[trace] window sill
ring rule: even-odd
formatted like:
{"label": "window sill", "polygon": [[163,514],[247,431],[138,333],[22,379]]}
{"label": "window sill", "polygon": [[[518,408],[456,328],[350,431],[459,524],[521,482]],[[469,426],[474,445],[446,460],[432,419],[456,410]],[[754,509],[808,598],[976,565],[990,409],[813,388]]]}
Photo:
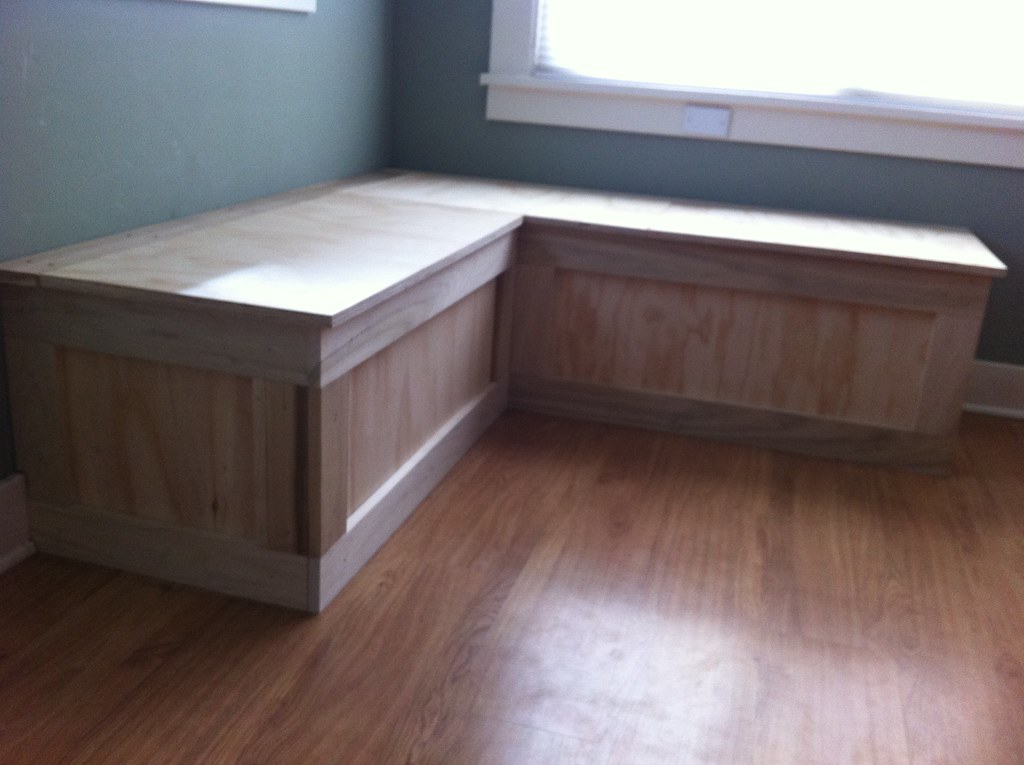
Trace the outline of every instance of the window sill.
{"label": "window sill", "polygon": [[[1014,114],[984,113],[899,105],[882,100],[761,96],[757,94],[687,90],[664,86],[647,86],[550,77],[492,74],[484,74],[480,80],[487,86],[487,118],[491,120],[646,134],[845,151],[1024,169],[1024,117]],[[683,115],[688,108],[693,115],[725,116],[725,122],[696,119],[689,128]]]}

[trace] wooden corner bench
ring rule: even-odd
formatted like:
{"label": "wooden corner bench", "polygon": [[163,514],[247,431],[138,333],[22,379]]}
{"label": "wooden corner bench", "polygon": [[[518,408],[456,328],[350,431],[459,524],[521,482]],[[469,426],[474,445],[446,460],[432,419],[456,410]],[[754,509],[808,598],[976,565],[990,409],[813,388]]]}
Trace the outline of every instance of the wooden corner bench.
{"label": "wooden corner bench", "polygon": [[28,480],[32,540],[42,550],[313,612],[325,606],[506,406],[731,440],[812,454],[941,471],[949,465],[968,372],[991,280],[1006,269],[975,237],[964,231],[779,213],[416,173],[392,173],[321,186],[0,264],[4,328],[18,463]]}

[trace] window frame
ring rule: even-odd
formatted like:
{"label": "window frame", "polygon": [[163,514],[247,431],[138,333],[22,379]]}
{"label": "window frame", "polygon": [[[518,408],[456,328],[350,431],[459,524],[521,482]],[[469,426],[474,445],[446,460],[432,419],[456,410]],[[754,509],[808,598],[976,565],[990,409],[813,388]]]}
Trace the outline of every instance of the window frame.
{"label": "window frame", "polygon": [[[480,79],[487,88],[487,120],[593,129],[620,132],[843,151],[1024,169],[1024,114],[995,110],[944,109],[936,105],[835,97],[792,96],[616,82],[540,74],[533,71],[537,21],[537,0],[493,0],[490,66]],[[691,130],[683,119],[685,109],[707,107],[730,110],[726,136],[708,130],[700,122]]]}

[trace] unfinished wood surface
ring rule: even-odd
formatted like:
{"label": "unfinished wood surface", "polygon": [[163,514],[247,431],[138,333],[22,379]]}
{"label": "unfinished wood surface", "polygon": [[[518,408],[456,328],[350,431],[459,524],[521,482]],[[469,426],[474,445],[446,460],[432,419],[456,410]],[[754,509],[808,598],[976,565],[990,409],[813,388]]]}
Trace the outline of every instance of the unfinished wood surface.
{"label": "unfinished wood surface", "polygon": [[0,577],[0,725],[9,762],[295,762],[598,765],[809,763],[814,764],[1015,763],[1024,760],[1024,647],[1024,573],[1019,560],[1024,531],[1024,423],[974,416],[964,418],[953,474],[945,479],[642,432],[513,414],[500,421],[322,615],[314,618],[37,556]]}
{"label": "unfinished wood surface", "polygon": [[619,389],[670,393],[694,399],[906,429],[915,425],[934,318],[931,314],[841,303],[594,274],[557,271],[549,310],[543,312],[552,349],[551,375],[553,379],[599,384]]}
{"label": "unfinished wood surface", "polygon": [[556,277],[554,268],[520,263],[514,270],[515,288],[515,307],[512,320],[511,355],[511,373],[541,377],[551,377],[554,358],[554,336],[551,330],[551,322],[557,314],[557,306],[555,300]]}
{"label": "unfinished wood surface", "polygon": [[773,294],[825,299],[869,305],[916,310],[940,310],[973,318],[984,309],[992,277],[951,272],[941,269],[910,271],[899,262],[866,262],[819,257],[812,253],[796,253],[769,248],[740,248],[720,242],[676,241],[642,237],[619,231],[579,230],[570,226],[529,223],[519,233],[520,251],[518,263],[564,269],[661,280],[711,287],[726,287]]}
{"label": "unfinished wood surface", "polygon": [[335,380],[326,386],[313,388],[308,391],[308,446],[305,460],[308,466],[308,503],[309,537],[307,550],[310,555],[323,555],[346,530],[346,520],[352,508],[352,469],[351,465],[352,443],[351,437],[353,404],[352,397],[352,378],[350,374]]}
{"label": "unfinished wood surface", "polygon": [[59,248],[5,263],[0,273],[0,283],[11,284],[37,285],[41,275],[70,264],[91,260],[100,255],[122,252],[133,249],[143,244],[151,244],[214,226],[235,222],[259,213],[330,195],[349,186],[371,183],[391,177],[395,174],[386,170],[345,179],[316,184],[210,211],[147,226]]}
{"label": "unfinished wood surface", "polygon": [[309,601],[309,558],[299,554],[270,550],[248,540],[226,534],[82,506],[55,506],[34,502],[30,505],[30,533],[40,552],[97,564],[222,593],[303,611],[307,610]]}
{"label": "unfinished wood surface", "polygon": [[501,388],[503,397],[507,397],[511,366],[513,320],[516,301],[515,297],[516,283],[514,272],[510,271],[504,273],[495,281],[494,338],[492,350],[492,379]]}
{"label": "unfinished wood surface", "polygon": [[813,416],[686,398],[677,395],[615,388],[602,385],[518,376],[512,376],[509,403],[515,409],[564,417],[647,429],[823,457],[903,467],[929,473],[948,474],[955,446],[955,434],[932,434],[838,421]]}
{"label": "unfinished wood surface", "polygon": [[495,285],[492,281],[354,369],[352,373],[351,444],[351,513],[366,499],[464,405],[484,391],[493,378]]}
{"label": "unfinished wood surface", "polygon": [[507,385],[494,381],[482,393],[465,404],[445,423],[347,518],[346,530],[321,557],[310,561],[310,599],[308,610],[315,612],[323,610],[351,580],[440,482],[456,463],[507,407]]}
{"label": "unfinished wood surface", "polygon": [[475,178],[418,173],[400,173],[392,177],[348,187],[348,194],[455,205],[466,208],[517,212],[533,220],[645,232],[655,238],[716,243],[814,255],[827,259],[893,263],[912,268],[930,268],[992,276],[1002,275],[1006,268],[978,239],[965,230],[764,209],[590,191]]}
{"label": "unfinished wood surface", "polygon": [[981,310],[972,318],[939,310],[935,316],[927,361],[924,367],[924,382],[918,416],[914,424],[914,430],[924,433],[949,433],[954,431],[962,413],[975,353],[984,316]]}
{"label": "unfinished wood surface", "polygon": [[14,418],[20,465],[30,476],[29,495],[32,500],[59,505],[80,505],[194,528],[227,533],[273,550],[297,552],[297,416],[295,386],[238,376],[35,343],[14,342],[12,399],[18,411]]}
{"label": "unfinished wood surface", "polygon": [[30,497],[36,500],[58,504],[73,503],[77,498],[70,449],[66,401],[61,390],[58,350],[54,345],[7,337],[5,343],[10,403],[12,415],[12,428],[18,469],[27,476],[27,487]]}
{"label": "unfinished wood surface", "polygon": [[186,307],[162,304],[147,296],[125,299],[60,290],[23,287],[8,287],[3,290],[2,302],[4,331],[8,336],[36,340],[53,344],[153,361],[160,361],[296,384],[306,384],[318,369],[320,362],[319,330],[296,322],[270,320],[257,312],[241,317],[237,311],[217,310],[209,305]]}
{"label": "unfinished wood surface", "polygon": [[91,252],[88,257],[40,257],[0,264],[0,274],[11,273],[16,283],[24,283],[24,276],[33,274],[38,286],[130,298],[145,290],[152,300],[201,308],[209,304],[245,315],[269,313],[322,326],[335,325],[403,291],[517,227],[522,219],[517,215],[354,196],[338,190],[222,222],[213,222],[119,250]]}
{"label": "unfinished wood surface", "polygon": [[458,301],[512,269],[515,253],[513,236],[505,236],[480,248],[454,264],[338,326],[323,331],[319,353],[321,360],[312,382],[325,386]]}

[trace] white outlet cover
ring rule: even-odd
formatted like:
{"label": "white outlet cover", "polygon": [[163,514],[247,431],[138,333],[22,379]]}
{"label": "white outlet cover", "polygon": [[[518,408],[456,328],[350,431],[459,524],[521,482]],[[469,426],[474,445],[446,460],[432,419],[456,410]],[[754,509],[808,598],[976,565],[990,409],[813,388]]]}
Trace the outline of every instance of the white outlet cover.
{"label": "white outlet cover", "polygon": [[683,111],[683,132],[688,135],[694,135],[714,137],[728,137],[731,123],[732,109],[727,107],[693,104],[686,104]]}

